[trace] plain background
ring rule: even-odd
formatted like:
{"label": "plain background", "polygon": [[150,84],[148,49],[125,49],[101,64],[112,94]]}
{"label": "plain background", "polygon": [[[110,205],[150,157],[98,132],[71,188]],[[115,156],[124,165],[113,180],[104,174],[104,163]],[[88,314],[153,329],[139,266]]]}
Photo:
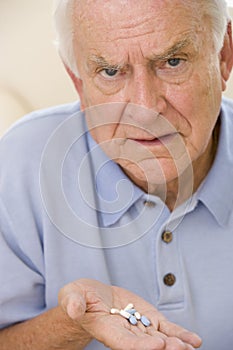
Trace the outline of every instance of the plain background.
{"label": "plain background", "polygon": [[[0,0],[0,43],[1,47],[0,62],[0,135],[17,119],[30,111],[43,108],[54,105],[70,102],[79,99],[68,76],[58,56],[54,43],[55,34],[54,36],[52,17],[52,0]],[[233,98],[233,74],[228,85],[226,95]],[[230,11],[233,19],[233,7]]]}

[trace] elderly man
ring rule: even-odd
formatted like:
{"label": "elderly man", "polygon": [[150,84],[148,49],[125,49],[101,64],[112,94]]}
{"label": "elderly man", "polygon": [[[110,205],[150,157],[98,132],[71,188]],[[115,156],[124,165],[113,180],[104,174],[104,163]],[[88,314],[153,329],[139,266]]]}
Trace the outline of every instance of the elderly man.
{"label": "elderly man", "polygon": [[165,349],[188,350],[199,347],[205,350],[230,350],[233,342],[232,290],[233,202],[232,178],[233,174],[233,103],[221,98],[233,65],[233,54],[231,26],[224,0],[60,0],[57,5],[55,15],[60,55],[80,97],[81,102],[33,113],[15,125],[2,139],[0,150],[1,167],[0,174],[0,259],[1,265],[0,288],[0,338],[1,350],[100,349]]}

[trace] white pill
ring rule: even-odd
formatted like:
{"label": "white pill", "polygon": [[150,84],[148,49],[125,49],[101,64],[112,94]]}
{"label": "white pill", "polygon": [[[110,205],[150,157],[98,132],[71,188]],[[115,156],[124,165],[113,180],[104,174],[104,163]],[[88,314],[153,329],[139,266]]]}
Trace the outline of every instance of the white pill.
{"label": "white pill", "polygon": [[134,315],[138,321],[139,320],[141,319],[141,314],[140,313],[136,311],[134,314]]}
{"label": "white pill", "polygon": [[120,315],[127,319],[129,319],[131,316],[131,314],[124,310],[120,310]]}
{"label": "white pill", "polygon": [[112,308],[110,311],[111,314],[120,314],[120,310],[116,309],[117,308]]}
{"label": "white pill", "polygon": [[131,303],[129,303],[124,309],[124,310],[128,310],[133,308],[135,306]]}

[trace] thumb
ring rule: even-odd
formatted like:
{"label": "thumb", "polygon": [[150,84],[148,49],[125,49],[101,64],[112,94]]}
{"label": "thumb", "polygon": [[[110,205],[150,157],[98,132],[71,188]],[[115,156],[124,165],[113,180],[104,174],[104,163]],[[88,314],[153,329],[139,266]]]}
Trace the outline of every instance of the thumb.
{"label": "thumb", "polygon": [[82,294],[77,292],[71,291],[67,293],[66,291],[62,290],[59,294],[59,299],[58,297],[59,304],[62,308],[72,320],[76,321],[80,321],[81,319],[84,315],[86,311],[86,302],[84,297]]}

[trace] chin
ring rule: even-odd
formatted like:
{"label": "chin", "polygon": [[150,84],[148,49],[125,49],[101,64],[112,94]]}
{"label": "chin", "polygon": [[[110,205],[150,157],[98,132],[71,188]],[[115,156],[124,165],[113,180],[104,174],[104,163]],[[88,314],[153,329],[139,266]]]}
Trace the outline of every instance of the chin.
{"label": "chin", "polygon": [[160,171],[143,169],[139,169],[135,167],[131,167],[129,168],[123,168],[124,171],[131,180],[137,185],[147,191],[148,187],[155,187],[159,185],[165,185],[167,181],[165,175]]}

